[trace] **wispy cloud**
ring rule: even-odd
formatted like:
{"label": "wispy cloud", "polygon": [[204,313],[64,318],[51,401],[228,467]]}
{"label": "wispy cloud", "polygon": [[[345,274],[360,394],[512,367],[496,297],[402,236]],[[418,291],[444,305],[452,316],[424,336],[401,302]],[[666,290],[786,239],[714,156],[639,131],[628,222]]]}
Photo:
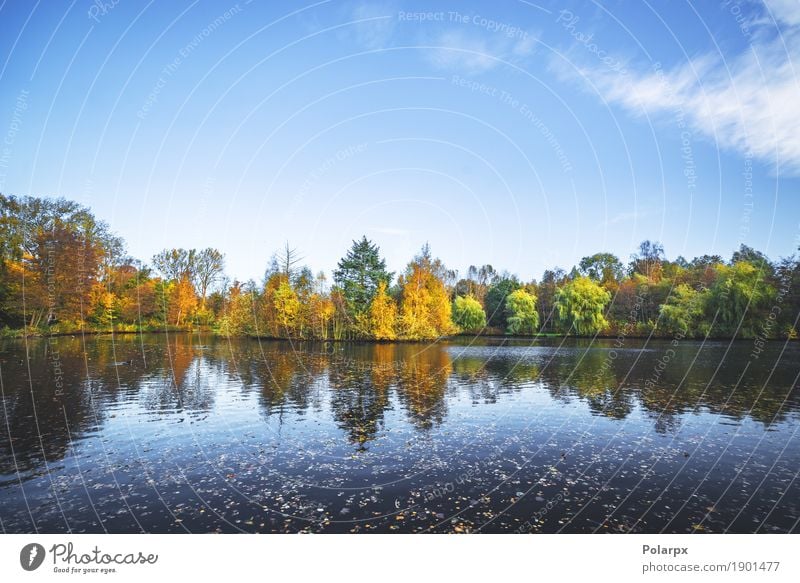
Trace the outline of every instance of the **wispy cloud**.
{"label": "wispy cloud", "polygon": [[763,0],[770,14],[777,20],[793,26],[800,26],[800,2],[797,0]]}
{"label": "wispy cloud", "polygon": [[350,11],[349,16],[354,23],[348,29],[348,33],[354,35],[356,42],[367,49],[379,49],[388,46],[393,35],[395,26],[397,10],[392,4],[383,2],[365,2],[354,5]]}
{"label": "wispy cloud", "polygon": [[457,70],[468,73],[480,73],[493,68],[505,62],[512,62],[530,55],[535,51],[536,37],[529,33],[520,34],[514,37],[483,32],[460,30],[448,30],[437,36],[432,43],[433,48],[425,54],[429,63],[438,69]]}
{"label": "wispy cloud", "polygon": [[790,26],[783,27],[782,34],[776,34],[774,22],[769,30],[765,30],[765,11],[758,15],[761,19],[754,19],[750,46],[744,51],[730,58],[713,54],[700,55],[678,66],[662,70],[658,66],[637,72],[632,65],[624,76],[598,67],[587,67],[580,70],[581,75],[597,87],[606,100],[620,105],[634,114],[681,116],[691,128],[722,147],[766,161],[782,171],[800,174],[800,116],[797,111],[800,100],[800,10],[798,0],[769,0],[769,8],[780,21]]}

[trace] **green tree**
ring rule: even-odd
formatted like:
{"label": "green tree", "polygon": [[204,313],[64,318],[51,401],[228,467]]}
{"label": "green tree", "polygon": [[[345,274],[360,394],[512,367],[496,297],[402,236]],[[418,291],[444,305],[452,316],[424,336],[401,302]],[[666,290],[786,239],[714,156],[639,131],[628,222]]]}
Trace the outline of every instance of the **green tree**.
{"label": "green tree", "polygon": [[597,283],[587,277],[581,276],[568,283],[556,292],[555,302],[559,321],[563,330],[568,333],[573,332],[579,335],[593,335],[607,327],[608,323],[604,316],[604,310],[611,297],[609,292],[605,290]]}
{"label": "green tree", "polygon": [[764,310],[776,294],[776,290],[765,278],[763,268],[747,261],[740,261],[730,266],[724,265],[717,265],[717,278],[710,291],[710,299],[708,305],[707,316],[711,321],[716,314],[718,333],[731,336],[753,337],[759,332],[758,326],[765,318]]}
{"label": "green tree", "polygon": [[488,322],[490,326],[496,327],[505,330],[507,326],[505,307],[506,298],[514,291],[520,288],[521,285],[516,277],[510,276],[506,276],[497,279],[489,288],[486,295],[485,304]]}
{"label": "green tree", "polygon": [[769,277],[773,275],[774,269],[769,259],[765,254],[746,245],[742,244],[738,250],[732,254],[731,265],[744,261],[748,262],[760,269],[765,277]]}
{"label": "green tree", "polygon": [[781,337],[798,338],[798,332],[795,323],[795,319],[800,312],[800,259],[794,255],[779,261],[776,271],[777,282],[782,299],[783,306],[780,313]]}
{"label": "green tree", "polygon": [[553,331],[557,320],[555,308],[555,295],[560,286],[564,283],[566,275],[564,271],[558,267],[554,269],[544,271],[540,282],[537,288],[537,297],[538,311],[540,315],[540,321],[543,331]]}
{"label": "green tree", "polygon": [[368,311],[381,283],[389,287],[393,274],[386,271],[385,260],[380,257],[379,247],[364,237],[359,241],[353,241],[352,247],[340,261],[333,275],[335,284],[341,291],[346,303],[348,313],[353,318]]}
{"label": "green tree", "polygon": [[537,332],[539,324],[539,315],[536,308],[536,296],[524,289],[520,288],[511,293],[506,300],[506,305],[505,309],[506,313],[507,326],[506,330],[508,334],[531,335]]}
{"label": "green tree", "polygon": [[454,302],[453,309],[453,321],[463,332],[474,333],[478,332],[486,326],[486,316],[482,306],[478,300],[472,296],[457,296]]}
{"label": "green tree", "polygon": [[597,254],[582,258],[579,264],[581,274],[601,283],[607,284],[611,282],[619,282],[622,278],[624,274],[624,267],[620,260],[614,255],[610,253],[595,253]]}
{"label": "green tree", "polygon": [[701,319],[703,315],[707,295],[703,292],[699,292],[686,284],[680,284],[674,288],[660,308],[660,316],[658,322],[658,330],[667,334],[692,336],[704,333],[708,330],[703,330]]}

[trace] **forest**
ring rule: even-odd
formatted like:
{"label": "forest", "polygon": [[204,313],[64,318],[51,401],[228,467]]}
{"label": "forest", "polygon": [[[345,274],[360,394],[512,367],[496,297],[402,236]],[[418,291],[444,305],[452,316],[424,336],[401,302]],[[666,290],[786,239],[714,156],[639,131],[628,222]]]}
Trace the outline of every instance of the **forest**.
{"label": "forest", "polygon": [[470,266],[464,274],[446,267],[426,243],[400,274],[389,272],[378,246],[365,237],[352,243],[328,280],[324,272],[313,272],[288,243],[273,255],[260,282],[231,279],[225,275],[225,255],[218,249],[164,249],[146,263],[127,256],[124,241],[86,207],[65,199],[0,196],[0,326],[5,336],[69,334],[79,332],[131,332],[206,329],[222,335],[315,340],[429,340],[458,334],[531,336],[550,335],[633,337],[795,339],[800,315],[800,260],[796,254],[773,261],[762,253],[743,244],[728,260],[718,255],[667,260],[662,244],[644,240],[627,261],[604,251],[583,258],[568,271],[558,268],[546,270],[539,280],[526,281],[490,265]]}

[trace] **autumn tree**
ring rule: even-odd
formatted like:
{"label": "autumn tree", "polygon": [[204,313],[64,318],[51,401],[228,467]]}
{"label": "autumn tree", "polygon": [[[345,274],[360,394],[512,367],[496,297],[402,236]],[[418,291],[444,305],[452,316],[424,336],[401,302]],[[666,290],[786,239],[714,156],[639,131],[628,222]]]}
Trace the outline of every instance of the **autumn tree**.
{"label": "autumn tree", "polygon": [[282,280],[273,295],[272,300],[275,309],[276,317],[276,322],[279,327],[285,334],[290,336],[293,334],[300,323],[301,304],[294,289],[291,286],[288,281]]}
{"label": "autumn tree", "polygon": [[249,335],[256,333],[255,318],[255,308],[257,300],[257,296],[254,286],[246,286],[238,281],[234,281],[229,288],[222,317],[219,323],[220,333],[226,336]]}
{"label": "autumn tree", "polygon": [[371,333],[374,338],[378,340],[394,340],[397,336],[395,327],[397,318],[397,307],[394,301],[387,293],[387,286],[385,282],[381,281],[379,285],[370,307],[370,315]]}
{"label": "autumn tree", "polygon": [[451,304],[443,281],[444,267],[439,260],[432,257],[429,246],[425,244],[421,251],[409,264],[399,282],[402,300],[401,309],[401,323],[404,337],[411,339],[430,339],[452,333],[455,329],[451,319]]}
{"label": "autumn tree", "polygon": [[[616,256],[606,252],[586,256],[568,272],[557,268],[545,271],[540,281],[522,285],[515,275],[500,273],[491,265],[470,266],[463,278],[433,258],[427,245],[409,264],[395,286],[376,245],[365,238],[355,241],[335,270],[333,286],[328,289],[324,275],[314,275],[289,244],[272,258],[262,285],[223,282],[224,255],[216,249],[166,249],[152,257],[153,271],[125,255],[123,242],[83,206],[64,199],[0,196],[0,325],[42,334],[89,328],[94,330],[215,324],[219,333],[270,335],[274,337],[356,339],[429,339],[461,330],[476,332],[488,324],[514,334],[531,334],[557,328],[568,333],[590,335],[602,330],[629,334],[751,336],[762,338],[797,337],[796,322],[800,301],[800,263],[795,255],[772,263],[764,253],[742,244],[727,263],[718,254],[668,260],[660,243],[644,240],[632,258],[626,273]],[[606,308],[610,291],[614,302]]]}
{"label": "autumn tree", "polygon": [[122,241],[111,233],[105,223],[96,219],[87,208],[66,199],[19,198],[0,195],[0,253],[3,281],[0,285],[0,309],[4,314],[3,319],[17,325],[46,326],[63,321],[81,323],[91,311],[91,294],[105,267],[115,264],[122,254]]}
{"label": "autumn tree", "polygon": [[185,275],[176,282],[169,282],[168,311],[170,323],[178,327],[184,326],[185,324],[190,323],[193,316],[198,305],[197,297],[193,286],[188,276]]}

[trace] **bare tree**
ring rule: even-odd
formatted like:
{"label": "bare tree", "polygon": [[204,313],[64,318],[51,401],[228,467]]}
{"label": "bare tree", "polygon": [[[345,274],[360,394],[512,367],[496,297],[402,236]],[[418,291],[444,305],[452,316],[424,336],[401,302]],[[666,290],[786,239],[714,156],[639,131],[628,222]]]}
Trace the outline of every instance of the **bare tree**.
{"label": "bare tree", "polygon": [[281,272],[291,281],[295,274],[297,265],[302,261],[303,257],[299,256],[297,249],[290,247],[288,240],[278,259],[278,265]]}

